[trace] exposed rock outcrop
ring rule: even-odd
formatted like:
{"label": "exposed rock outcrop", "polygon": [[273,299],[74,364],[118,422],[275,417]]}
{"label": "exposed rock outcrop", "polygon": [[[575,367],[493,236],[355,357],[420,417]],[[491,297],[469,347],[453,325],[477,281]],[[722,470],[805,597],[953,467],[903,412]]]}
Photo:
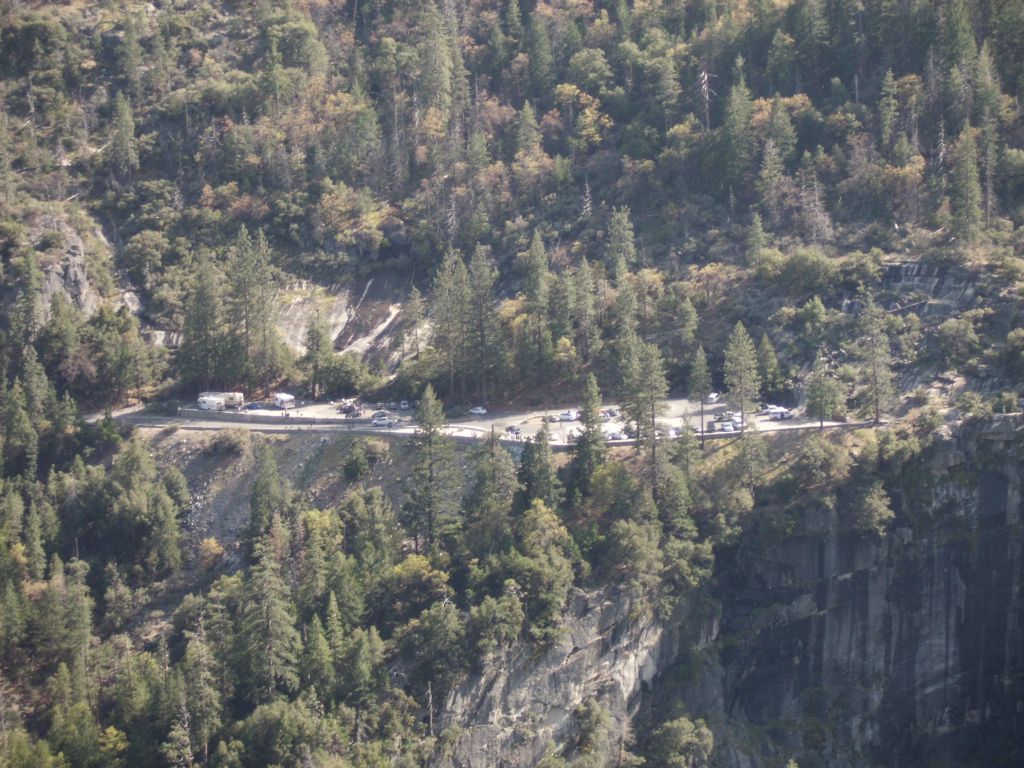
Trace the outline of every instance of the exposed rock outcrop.
{"label": "exposed rock outcrop", "polygon": [[40,309],[44,321],[48,319],[53,299],[57,294],[62,293],[70,303],[88,317],[97,310],[102,300],[100,295],[90,279],[87,267],[85,244],[80,234],[62,219],[53,219],[46,222],[49,229],[58,232],[63,240],[62,254],[60,258],[43,264]]}
{"label": "exposed rock outcrop", "polygon": [[[682,605],[670,619],[663,622],[649,616],[634,617],[627,597],[608,592],[588,593],[578,590],[572,595],[564,637],[538,655],[535,647],[523,645],[468,679],[450,695],[441,726],[459,726],[462,730],[450,757],[439,760],[436,765],[479,768],[535,764],[543,755],[549,743],[563,743],[576,732],[575,710],[591,700],[601,704],[610,716],[612,741],[616,744],[625,733],[643,689],[676,658],[683,637],[691,622],[689,605]],[[714,620],[705,620],[706,630],[686,635],[696,646],[714,635]]]}

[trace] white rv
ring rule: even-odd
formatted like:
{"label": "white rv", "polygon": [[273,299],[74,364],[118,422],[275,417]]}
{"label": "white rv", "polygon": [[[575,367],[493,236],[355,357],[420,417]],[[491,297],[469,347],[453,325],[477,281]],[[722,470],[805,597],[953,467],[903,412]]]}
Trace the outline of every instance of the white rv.
{"label": "white rv", "polygon": [[225,409],[225,400],[223,396],[213,393],[202,393],[197,400],[197,404],[199,409],[214,411],[221,411]]}
{"label": "white rv", "polygon": [[273,397],[273,404],[278,407],[286,410],[295,407],[295,398],[293,395],[285,393],[276,393]]}
{"label": "white rv", "polygon": [[197,402],[201,403],[204,399],[213,402],[219,400],[223,401],[223,405],[218,408],[205,408],[209,410],[220,410],[224,408],[232,408],[241,409],[245,404],[244,394],[240,392],[201,392],[198,397]]}
{"label": "white rv", "polygon": [[242,408],[245,404],[244,394],[240,392],[227,392],[222,394],[225,401],[225,406],[233,408]]}

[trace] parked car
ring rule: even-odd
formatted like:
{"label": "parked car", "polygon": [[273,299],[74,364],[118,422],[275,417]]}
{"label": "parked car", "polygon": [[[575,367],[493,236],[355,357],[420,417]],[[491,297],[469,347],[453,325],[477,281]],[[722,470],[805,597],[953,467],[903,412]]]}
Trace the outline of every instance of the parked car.
{"label": "parked car", "polygon": [[714,404],[718,402],[720,398],[720,394],[716,392],[713,392],[708,395],[706,399],[706,403],[710,404]]}
{"label": "parked car", "polygon": [[547,415],[542,417],[542,421],[550,423],[556,423],[560,421],[560,417],[556,414],[551,415]]}
{"label": "parked car", "polygon": [[719,425],[718,431],[723,432],[733,432],[737,431],[732,421],[726,421]]}
{"label": "parked car", "polygon": [[770,420],[786,420],[794,418],[793,412],[788,409],[783,408],[770,414]]}
{"label": "parked car", "polygon": [[611,407],[606,409],[606,411],[611,418],[618,418],[620,414],[618,409],[614,408],[615,407]]}
{"label": "parked car", "polygon": [[758,415],[765,415],[770,416],[775,413],[788,410],[785,408],[780,406],[774,405],[764,405],[758,412]]}
{"label": "parked car", "polygon": [[600,417],[603,422],[608,422],[613,418],[611,414],[608,409],[600,410]]}
{"label": "parked car", "polygon": [[520,437],[522,433],[521,427],[514,425],[509,425],[505,427],[505,432],[509,435],[513,437]]}
{"label": "parked car", "polygon": [[408,401],[406,400],[402,400],[399,404],[399,409],[402,410],[409,410],[410,406]]}
{"label": "parked car", "polygon": [[470,414],[479,416],[486,415],[488,412],[484,406],[479,405],[470,409],[469,412]]}
{"label": "parked car", "polygon": [[607,439],[610,442],[615,441],[619,441],[628,439],[624,433],[620,432],[615,432],[608,434]]}
{"label": "parked car", "polygon": [[372,426],[383,427],[392,426],[397,423],[398,419],[387,414],[382,415],[375,415],[371,422]]}
{"label": "parked car", "polygon": [[347,418],[361,418],[363,414],[361,409],[357,408],[353,410],[346,413],[345,416]]}
{"label": "parked car", "polygon": [[564,422],[569,422],[576,421],[578,417],[577,412],[572,410],[567,410],[559,415],[559,421]]}

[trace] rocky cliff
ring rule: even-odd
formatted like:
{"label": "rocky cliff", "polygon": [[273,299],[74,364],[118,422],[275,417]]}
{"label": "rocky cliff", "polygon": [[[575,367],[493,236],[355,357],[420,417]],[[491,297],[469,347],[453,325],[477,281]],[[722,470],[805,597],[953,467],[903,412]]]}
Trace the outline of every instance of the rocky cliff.
{"label": "rocky cliff", "polygon": [[795,757],[802,767],[1024,765],[1024,610],[1021,603],[1024,442],[1019,428],[972,429],[937,444],[904,469],[893,498],[897,519],[887,535],[879,539],[850,530],[842,510],[807,509],[796,534],[774,543],[749,532],[736,551],[722,553],[714,583],[668,621],[632,620],[625,600],[578,595],[571,608],[570,637],[535,659],[524,648],[466,682],[450,700],[445,722],[463,727],[448,765],[467,766],[534,765],[547,742],[571,743],[576,706],[593,698],[609,710],[615,736],[631,722],[639,734],[671,712],[706,719],[715,732],[717,766],[771,768]]}
{"label": "rocky cliff", "polygon": [[817,766],[1020,764],[1024,717],[1024,615],[1019,594],[1024,582],[1021,566],[1022,464],[1021,439],[975,429],[933,446],[926,455],[904,469],[895,496],[896,526],[882,539],[869,538],[844,526],[844,511],[807,510],[800,534],[768,548],[750,541],[722,571],[716,589],[723,617],[710,670],[700,673],[722,682],[722,694],[706,701],[707,684],[693,686],[696,695],[678,690],[694,711],[717,724],[716,733],[734,765],[780,765],[794,755],[802,767]]}
{"label": "rocky cliff", "polygon": [[551,745],[570,743],[577,729],[576,711],[585,703],[599,703],[610,715],[609,742],[618,744],[627,731],[643,690],[677,658],[684,639],[698,646],[715,635],[713,621],[695,621],[688,604],[680,607],[667,622],[631,614],[631,601],[617,594],[589,593],[577,590],[571,599],[566,630],[562,639],[538,654],[536,649],[522,645],[503,658],[494,659],[450,695],[442,726],[455,726],[460,735],[451,754],[438,764],[474,768],[536,764]]}

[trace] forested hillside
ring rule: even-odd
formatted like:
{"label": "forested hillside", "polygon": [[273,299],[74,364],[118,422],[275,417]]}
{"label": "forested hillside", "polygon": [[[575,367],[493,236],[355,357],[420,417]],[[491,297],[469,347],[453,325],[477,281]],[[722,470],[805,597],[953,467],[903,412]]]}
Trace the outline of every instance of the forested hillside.
{"label": "forested hillside", "polygon": [[[884,543],[894,524],[919,525],[919,468],[936,437],[1019,407],[1024,360],[1024,1],[738,0],[392,0],[0,2],[0,725],[0,766],[417,766],[452,755],[461,732],[435,724],[457,684],[526,644],[539,654],[563,637],[573,589],[620,595],[635,617],[666,619],[686,600],[701,601],[719,566],[752,540],[793,535],[807,509],[843,510],[843,531]],[[248,523],[222,541],[193,521],[195,481],[109,417],[87,425],[79,415],[138,401],[192,400],[200,389],[242,389],[253,399],[281,387],[315,399],[354,395],[421,400],[411,448],[373,440],[344,443],[342,493],[322,503],[282,478],[271,442],[228,432],[209,443],[208,454],[252,470]],[[574,738],[552,745],[542,765],[707,765],[716,742],[708,725],[674,705],[616,744],[597,699],[571,714]],[[701,400],[718,390],[745,416],[766,400],[802,408],[814,419],[890,420],[892,428],[786,442],[754,433],[705,452],[689,432],[673,443],[657,441],[663,402],[670,392]],[[553,456],[544,433],[513,457],[492,438],[470,452],[446,437],[443,408],[476,404],[583,404],[581,436],[567,462]],[[311,311],[300,350],[283,341],[281,309],[307,286],[366,286],[383,279],[400,288],[375,354],[349,353],[320,310]],[[602,393],[620,404],[638,439],[636,452],[608,451],[599,425]],[[782,765],[794,755],[827,765],[830,743],[806,742],[756,765]]]}

